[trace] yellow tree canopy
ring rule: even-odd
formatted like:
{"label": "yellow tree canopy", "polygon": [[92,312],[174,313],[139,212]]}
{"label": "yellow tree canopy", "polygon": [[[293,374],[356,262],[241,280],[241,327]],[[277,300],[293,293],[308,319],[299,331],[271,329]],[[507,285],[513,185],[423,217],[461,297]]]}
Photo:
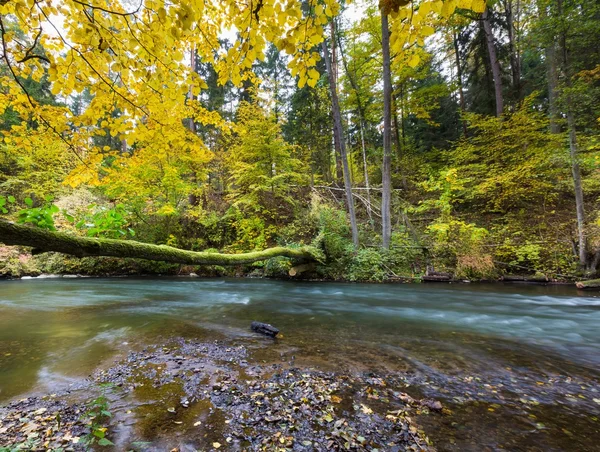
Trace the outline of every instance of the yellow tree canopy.
{"label": "yellow tree canopy", "polygon": [[[3,72],[0,81],[0,111],[10,107],[25,121],[4,137],[5,141],[21,147],[29,147],[30,125],[36,123],[37,135],[46,135],[48,140],[60,140],[89,167],[101,160],[99,153],[108,149],[92,149],[90,145],[93,134],[109,134],[131,143],[143,142],[147,146],[164,145],[166,141],[176,143],[184,140],[189,146],[189,133],[182,123],[182,118],[193,118],[200,123],[219,123],[220,119],[186,96],[190,91],[195,97],[207,85],[189,66],[185,57],[193,48],[201,61],[213,64],[222,84],[229,80],[237,85],[250,75],[250,69],[254,60],[264,58],[265,46],[270,42],[291,55],[290,69],[300,77],[300,84],[320,76],[313,68],[319,55],[311,49],[322,41],[323,26],[340,8],[334,0],[309,1],[310,7],[303,10],[300,1],[263,0],[243,2],[215,0],[211,1],[117,0],[64,0],[60,2],[48,0],[2,0],[0,8],[4,64],[8,70]],[[64,107],[38,105],[25,89],[23,80],[30,78],[39,82],[47,72],[54,94],[64,100],[87,89],[93,98],[88,108],[77,116]],[[219,39],[226,30],[237,32],[237,41],[226,51],[220,46]],[[90,178],[93,172],[78,171],[74,184]],[[203,145],[198,138],[194,138],[199,149]]]}
{"label": "yellow tree canopy", "polygon": [[[250,76],[253,62],[264,58],[267,43],[271,43],[291,56],[288,66],[300,85],[314,86],[321,75],[314,68],[319,58],[318,46],[323,40],[324,27],[342,8],[337,0],[194,0],[188,1],[138,0],[0,0],[0,22],[5,70],[0,73],[0,113],[10,107],[24,121],[3,136],[5,142],[26,150],[34,139],[61,144],[75,155],[81,164],[68,181],[73,185],[97,182],[98,166],[111,148],[100,149],[92,145],[94,136],[106,134],[151,153],[159,152],[161,147],[183,144],[187,154],[198,156],[198,164],[210,157],[199,138],[185,127],[183,118],[191,118],[200,123],[221,125],[221,118],[203,108],[195,99],[207,83],[189,67],[187,56],[193,50],[200,60],[215,67],[220,83],[232,82],[237,86]],[[425,0],[407,3],[403,0],[387,0],[379,6],[392,15],[392,52],[398,53],[434,33],[436,25],[460,7],[483,12],[483,0]],[[64,100],[87,89],[91,99],[90,105],[77,115],[64,106],[38,105],[25,87],[24,79],[39,81],[48,74],[53,94]],[[225,50],[219,41],[225,31],[234,32],[237,37],[232,46]],[[406,61],[411,66],[418,64],[418,54],[412,54]]]}

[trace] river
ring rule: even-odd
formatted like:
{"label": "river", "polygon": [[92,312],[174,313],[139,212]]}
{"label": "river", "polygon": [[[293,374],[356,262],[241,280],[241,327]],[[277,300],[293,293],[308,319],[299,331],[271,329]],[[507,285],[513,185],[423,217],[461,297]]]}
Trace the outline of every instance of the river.
{"label": "river", "polygon": [[[73,279],[68,278],[0,281],[0,404],[31,392],[50,393],[69,386],[116,356],[123,355],[140,344],[158,342],[172,335],[210,340],[223,338],[250,344],[257,362],[286,361],[296,366],[355,373],[374,372],[400,372],[412,393],[439,399],[454,413],[443,418],[430,416],[419,420],[440,450],[600,450],[600,298],[593,293],[583,293],[566,286],[482,284],[359,284],[300,282],[242,279],[150,278]],[[272,343],[248,331],[252,319],[271,323],[282,330],[283,337]]]}

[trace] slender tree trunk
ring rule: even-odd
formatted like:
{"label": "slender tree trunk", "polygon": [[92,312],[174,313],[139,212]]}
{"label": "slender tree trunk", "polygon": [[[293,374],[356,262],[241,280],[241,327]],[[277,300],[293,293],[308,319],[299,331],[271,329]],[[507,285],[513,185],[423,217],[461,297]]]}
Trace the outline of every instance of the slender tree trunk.
{"label": "slender tree trunk", "polygon": [[515,101],[521,101],[521,89],[520,76],[521,72],[520,65],[520,56],[519,56],[516,42],[515,29],[515,14],[512,0],[506,0],[505,5],[505,10],[510,60],[511,66],[512,88],[515,94]]}
{"label": "slender tree trunk", "polygon": [[547,46],[545,50],[547,71],[548,89],[549,114],[550,122],[550,129],[551,133],[561,133],[560,116],[558,105],[558,75],[556,51],[556,43],[553,42]]}
{"label": "slender tree trunk", "polygon": [[343,46],[339,35],[337,35],[337,40],[341,58],[347,78],[356,95],[359,119],[359,123],[361,139],[362,156],[364,173],[364,178],[368,203],[367,208],[367,212],[370,220],[372,220],[369,179],[368,174],[368,167],[366,155],[366,148],[364,132],[364,112],[360,93],[353,73],[350,72],[344,53]]}
{"label": "slender tree trunk", "polygon": [[570,100],[567,100],[567,120],[569,131],[569,142],[572,174],[574,183],[576,211],[579,249],[579,261],[581,266],[585,268],[587,261],[587,251],[585,231],[585,220],[584,201],[581,176],[581,172],[578,157],[578,150],[577,137],[575,127],[575,119]]}
{"label": "slender tree trunk", "polygon": [[[457,80],[459,96],[459,103],[461,111],[464,114],[466,111],[466,103],[464,94],[463,79],[462,66],[460,60],[460,52],[457,33],[453,31],[453,40],[455,60],[457,75]],[[466,138],[468,135],[468,130],[466,121],[463,116],[461,119],[463,134]]]}
{"label": "slender tree trunk", "polygon": [[[565,98],[565,104],[567,112],[567,124],[569,136],[569,143],[572,175],[574,183],[575,201],[577,225],[579,263],[584,269],[587,262],[587,251],[585,231],[585,220],[584,201],[580,167],[578,155],[578,146],[576,128],[576,123],[571,96],[568,91],[571,87],[571,70],[569,62],[566,31],[563,25],[560,36],[563,69],[567,91]],[[558,14],[562,19],[562,0],[558,0]]]}
{"label": "slender tree trunk", "polygon": [[383,249],[389,249],[391,238],[391,118],[392,89],[391,80],[390,58],[389,37],[389,32],[387,12],[382,9],[381,14],[382,38],[383,66],[383,99],[384,103],[383,118],[384,133],[383,134],[383,153],[382,176],[382,227]]}
{"label": "slender tree trunk", "polygon": [[405,104],[404,89],[404,85],[402,82],[399,89],[400,101],[400,126],[401,132],[402,144],[406,149],[406,141],[405,118]]}
{"label": "slender tree trunk", "polygon": [[486,8],[481,17],[486,37],[489,58],[493,76],[494,84],[496,107],[496,116],[501,118],[504,106],[503,103],[503,92],[500,63],[497,55],[491,23],[489,17],[489,9]]}
{"label": "slender tree trunk", "polygon": [[367,207],[367,211],[369,218],[372,223],[371,203],[370,196],[370,189],[368,173],[368,167],[367,162],[365,141],[364,134],[364,125],[361,117],[360,119],[360,128],[362,151],[362,155],[364,171],[364,177],[367,199],[368,203]]}
{"label": "slender tree trunk", "polygon": [[[337,184],[341,185],[344,177],[343,168],[343,159],[340,141],[335,132],[335,126],[334,127],[334,147],[335,157],[336,179]],[[335,25],[332,20],[330,23],[330,29],[332,37],[332,56],[330,60],[331,64],[331,71],[328,70],[330,79],[333,78],[333,83],[337,88],[337,68],[336,45],[334,37],[335,35]],[[335,123],[335,114],[332,107],[333,122]],[[343,141],[343,136],[341,138]],[[333,105],[333,98],[332,103]]]}
{"label": "slender tree trunk", "polygon": [[[190,66],[192,71],[196,70],[195,48],[192,47],[190,54]],[[191,192],[188,196],[188,201],[191,206],[194,206],[198,205],[198,198],[195,192]],[[191,132],[195,134],[196,132],[196,125],[193,117],[190,117],[188,121],[188,127]],[[195,189],[197,182],[197,175],[195,171],[192,171],[190,175],[190,179]],[[188,99],[191,100],[193,99],[193,87],[194,86],[190,85],[188,95]]]}
{"label": "slender tree trunk", "polygon": [[[558,90],[559,86],[558,65],[557,46],[557,40],[555,35],[551,31],[550,36],[550,42],[547,42],[544,50],[545,56],[548,96],[548,104],[550,124],[550,133],[561,133],[560,116],[558,101],[559,94]],[[538,9],[542,20],[547,21],[548,17],[545,4],[539,4]]]}
{"label": "slender tree trunk", "polygon": [[[195,50],[195,49],[193,46],[190,52],[190,66],[193,73],[196,69]],[[196,125],[194,119],[190,117],[188,122],[188,126],[189,130],[195,133],[196,131]],[[188,98],[190,101],[194,98],[193,93],[193,85],[190,85],[188,94]]]}
{"label": "slender tree trunk", "polygon": [[398,117],[396,101],[395,103],[394,101],[393,110],[394,137],[396,148],[397,156],[399,164],[399,171],[401,178],[402,186],[406,191],[407,187],[407,182],[406,175],[403,164],[403,158],[402,147],[400,137],[400,129]]}
{"label": "slender tree trunk", "polygon": [[356,218],[352,190],[348,161],[346,153],[345,143],[342,125],[341,115],[337,93],[337,87],[335,83],[334,74],[326,41],[323,41],[322,46],[330,86],[332,106],[332,110],[334,121],[334,139],[339,145],[341,159],[343,167],[344,184],[345,188],[347,205],[350,218],[353,242],[356,248],[359,244],[358,230]]}

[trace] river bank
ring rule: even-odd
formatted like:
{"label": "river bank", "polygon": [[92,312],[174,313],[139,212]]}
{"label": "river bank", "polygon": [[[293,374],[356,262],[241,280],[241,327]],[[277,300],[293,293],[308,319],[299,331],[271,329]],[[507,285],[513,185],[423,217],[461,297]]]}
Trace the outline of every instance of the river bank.
{"label": "river bank", "polygon": [[[599,402],[586,397],[598,390],[591,381],[567,376],[529,383],[528,387],[521,381],[510,384],[498,376],[493,386],[478,377],[440,381],[437,372],[421,373],[416,369],[400,372],[323,371],[311,366],[295,366],[294,355],[279,352],[281,358],[276,361],[272,348],[281,348],[277,341],[257,338],[255,342],[243,345],[238,341],[201,341],[171,336],[159,344],[144,346],[95,370],[89,377],[75,381],[51,394],[31,393],[0,408],[0,450],[127,450],[140,451],[245,450],[301,451],[320,450],[392,451],[477,450],[593,450],[590,425],[598,425],[593,415],[590,423],[573,422],[577,410]],[[515,389],[523,395],[516,404],[533,428],[531,435],[539,445],[523,441],[523,434],[512,436],[523,420],[507,419],[494,427],[474,418],[505,411],[514,401],[510,395]],[[561,428],[566,440],[559,445],[547,442],[547,402],[560,395],[572,407],[565,407],[561,417],[571,418],[569,429]],[[506,435],[475,437],[461,433],[467,424],[485,435],[504,428]]]}
{"label": "river bank", "polygon": [[[412,417],[434,412],[442,415],[442,403],[428,399],[417,400],[402,392],[396,382],[372,375],[368,377],[303,369],[280,363],[258,365],[247,360],[249,353],[245,346],[214,342],[201,342],[172,337],[163,344],[143,348],[107,369],[96,371],[87,382],[81,382],[60,394],[22,399],[0,409],[0,429],[4,446],[47,449],[68,448],[83,450],[88,446],[114,445],[115,450],[418,450],[434,450],[429,440]],[[101,411],[95,412],[94,404],[103,406]],[[89,399],[91,393],[96,393],[96,397]]]}
{"label": "river bank", "polygon": [[528,272],[513,274],[499,275],[495,278],[454,278],[451,272],[429,274],[425,272],[401,275],[392,273],[376,280],[366,279],[350,279],[340,276],[332,278],[318,272],[318,267],[309,272],[289,275],[289,266],[275,263],[260,263],[249,265],[225,267],[221,266],[192,266],[149,261],[138,259],[125,259],[105,257],[96,257],[78,258],[57,253],[49,253],[33,256],[19,247],[0,247],[0,277],[5,279],[67,277],[123,277],[127,276],[142,277],[171,276],[212,278],[216,277],[235,278],[268,278],[301,281],[370,282],[397,283],[430,282],[437,283],[501,282],[543,284],[575,284],[576,278],[558,277],[550,277],[546,275]]}

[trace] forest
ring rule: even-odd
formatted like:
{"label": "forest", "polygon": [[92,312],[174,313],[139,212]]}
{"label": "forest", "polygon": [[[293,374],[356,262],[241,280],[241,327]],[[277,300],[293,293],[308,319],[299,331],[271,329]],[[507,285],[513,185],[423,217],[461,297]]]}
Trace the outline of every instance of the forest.
{"label": "forest", "polygon": [[339,452],[598,451],[600,427],[600,0],[0,0],[0,452],[41,451],[206,451]]}
{"label": "forest", "polygon": [[[600,266],[600,4],[567,0],[387,0],[352,3],[327,0],[192,1],[183,2],[108,0],[3,0],[0,4],[2,55],[0,66],[0,242],[40,248],[40,242],[31,242],[31,228],[66,233],[71,237],[133,241],[199,252],[207,258],[195,261],[149,257],[166,263],[111,257],[70,257],[56,253],[30,255],[23,247],[1,247],[0,273],[10,276],[62,273],[97,274],[143,273],[288,276],[297,263],[317,261],[300,269],[311,278],[358,281],[414,280],[431,270],[452,273],[457,279],[495,279],[507,274],[550,280],[594,277]],[[125,250],[108,256],[143,257]],[[37,250],[77,253],[60,247]],[[242,261],[216,257],[241,254]],[[246,253],[260,253],[244,261]]]}

